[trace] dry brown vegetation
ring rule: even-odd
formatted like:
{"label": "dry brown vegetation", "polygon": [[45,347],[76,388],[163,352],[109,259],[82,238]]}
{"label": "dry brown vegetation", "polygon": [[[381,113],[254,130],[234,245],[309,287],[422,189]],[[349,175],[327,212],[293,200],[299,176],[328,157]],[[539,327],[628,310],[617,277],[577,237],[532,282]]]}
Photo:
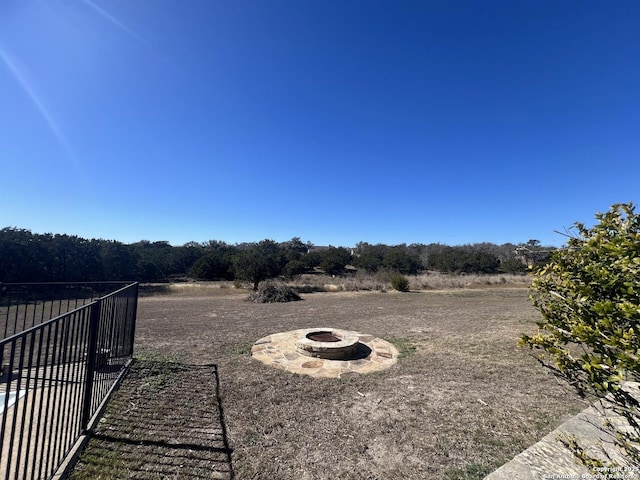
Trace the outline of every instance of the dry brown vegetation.
{"label": "dry brown vegetation", "polygon": [[[352,292],[303,294],[303,301],[283,304],[255,304],[245,301],[247,291],[203,285],[179,288],[178,292],[140,298],[136,342],[138,362],[111,405],[76,470],[75,478],[222,478],[251,479],[479,479],[533,443],[585,406],[515,343],[522,332],[534,332],[538,313],[530,306],[525,288],[496,288],[425,291],[408,293]],[[271,333],[325,325],[372,334],[394,342],[404,354],[399,363],[386,371],[344,380],[312,378],[276,370],[250,358],[252,342]],[[224,463],[229,453],[231,465]],[[220,382],[218,397],[215,380]]]}
{"label": "dry brown vegetation", "polygon": [[[530,276],[522,275],[507,274],[483,275],[478,274],[458,275],[433,272],[414,275],[407,275],[410,290],[438,290],[456,288],[483,288],[495,286],[528,287],[531,282]],[[303,292],[322,291],[387,291],[392,289],[391,282],[394,272],[384,271],[375,274],[367,273],[358,273],[344,277],[334,277],[327,275],[301,275],[287,283]]]}
{"label": "dry brown vegetation", "polygon": [[250,292],[248,299],[254,303],[269,303],[282,302],[297,301],[301,299],[298,293],[292,288],[281,281],[277,280],[266,280],[258,283],[258,288],[254,291]]}
{"label": "dry brown vegetation", "polygon": [[[358,272],[350,275],[337,277],[323,274],[302,274],[286,281],[287,285],[295,289],[300,293],[327,292],[384,291],[392,290],[391,282],[394,272],[382,271],[377,273]],[[476,274],[460,275],[435,272],[429,272],[416,275],[406,275],[410,282],[410,290],[418,291],[427,290],[459,289],[501,287],[520,288],[528,288],[531,283],[531,276],[515,274]],[[209,282],[204,280],[195,282],[142,284],[142,294],[201,295],[228,294],[227,289],[237,289],[238,284],[245,288],[250,287],[249,283],[226,281]]]}

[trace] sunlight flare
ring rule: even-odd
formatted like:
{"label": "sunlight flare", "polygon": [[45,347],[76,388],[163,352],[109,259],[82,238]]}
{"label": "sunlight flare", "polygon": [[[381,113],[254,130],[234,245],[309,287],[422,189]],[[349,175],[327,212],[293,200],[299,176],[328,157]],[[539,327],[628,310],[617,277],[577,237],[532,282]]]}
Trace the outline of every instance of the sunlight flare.
{"label": "sunlight flare", "polygon": [[35,90],[23,71],[6,51],[4,48],[0,47],[0,59],[25,93],[35,106],[38,111],[61,146],[70,157],[74,158],[73,150],[66,137],[51,113]]}
{"label": "sunlight flare", "polygon": [[130,35],[148,44],[148,42],[136,32],[131,29],[119,20],[99,6],[90,0],[81,0],[82,2],[111,23],[124,31]]}

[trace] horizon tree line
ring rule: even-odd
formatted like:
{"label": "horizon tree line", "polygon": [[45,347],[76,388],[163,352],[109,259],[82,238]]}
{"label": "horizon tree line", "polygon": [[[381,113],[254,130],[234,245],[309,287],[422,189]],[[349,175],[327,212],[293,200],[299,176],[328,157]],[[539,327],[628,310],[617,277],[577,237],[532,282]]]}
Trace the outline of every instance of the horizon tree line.
{"label": "horizon tree line", "polygon": [[457,246],[451,246],[438,243],[389,245],[360,242],[353,248],[326,246],[319,247],[295,237],[288,241],[279,243],[269,239],[256,242],[233,244],[215,240],[202,243],[190,242],[180,246],[172,246],[166,241],[142,241],[126,244],[115,240],[89,239],[67,234],[37,234],[25,229],[6,227],[0,230],[0,283],[29,282],[135,280],[143,282],[161,282],[189,278],[201,280],[241,280],[251,282],[255,287],[260,280],[276,277],[290,278],[305,273],[325,273],[331,275],[344,275],[359,270],[368,272],[389,271],[410,275],[426,271],[437,271],[447,273],[522,273],[533,266],[544,264],[554,247],[542,247],[536,239],[519,245],[509,243],[498,245],[488,242]]}

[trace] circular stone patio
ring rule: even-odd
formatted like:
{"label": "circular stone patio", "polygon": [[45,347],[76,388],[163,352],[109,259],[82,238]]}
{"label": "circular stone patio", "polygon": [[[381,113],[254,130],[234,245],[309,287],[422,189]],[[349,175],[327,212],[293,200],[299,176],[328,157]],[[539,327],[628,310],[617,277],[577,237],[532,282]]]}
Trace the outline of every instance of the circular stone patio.
{"label": "circular stone patio", "polygon": [[296,349],[296,341],[306,337],[306,335],[320,329],[314,328],[309,328],[273,334],[262,338],[254,344],[251,351],[253,358],[267,365],[293,373],[309,375],[314,377],[337,378],[346,378],[381,370],[388,368],[396,363],[399,353],[395,346],[388,342],[374,336],[351,331],[340,330],[346,335],[356,335],[359,339],[357,352],[350,359],[342,360],[333,360],[313,357],[301,354]]}

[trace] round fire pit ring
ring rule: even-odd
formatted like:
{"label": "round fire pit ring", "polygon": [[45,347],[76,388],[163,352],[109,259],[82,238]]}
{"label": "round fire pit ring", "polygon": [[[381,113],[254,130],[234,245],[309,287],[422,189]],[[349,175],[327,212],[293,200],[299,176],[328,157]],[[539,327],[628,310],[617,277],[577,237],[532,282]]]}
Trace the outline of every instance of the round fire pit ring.
{"label": "round fire pit ring", "polygon": [[297,352],[310,357],[334,360],[347,360],[355,356],[359,345],[359,336],[352,333],[337,329],[325,328],[318,328],[310,331],[296,341],[295,346]]}
{"label": "round fire pit ring", "polygon": [[[383,339],[369,334],[332,328],[306,328],[270,334],[257,340],[251,348],[252,358],[266,365],[292,373],[312,376],[318,378],[339,378],[343,379],[386,369],[396,364],[399,353],[394,345]],[[319,347],[329,347],[328,353]],[[335,358],[326,358],[327,355]]]}

